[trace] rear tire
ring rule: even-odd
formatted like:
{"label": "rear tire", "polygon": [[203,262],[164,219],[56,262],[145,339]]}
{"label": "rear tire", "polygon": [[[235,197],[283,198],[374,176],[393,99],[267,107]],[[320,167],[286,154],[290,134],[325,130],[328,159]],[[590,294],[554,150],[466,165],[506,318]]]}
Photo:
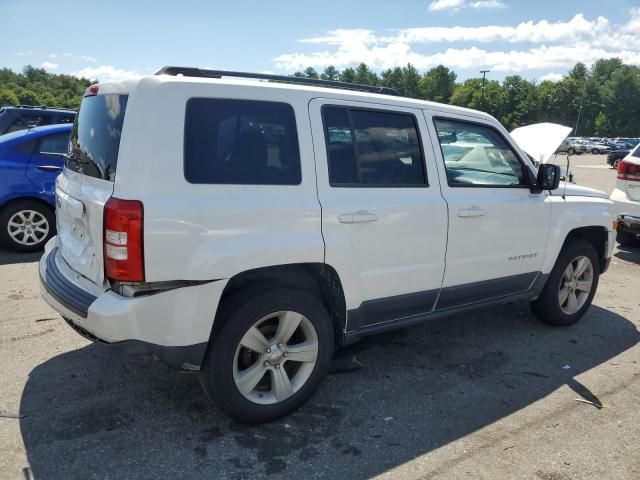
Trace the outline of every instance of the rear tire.
{"label": "rear tire", "polygon": [[41,250],[49,239],[55,234],[55,215],[53,209],[43,203],[32,200],[21,200],[11,203],[0,211],[0,243],[17,252],[32,252]]}
{"label": "rear tire", "polygon": [[277,288],[269,290],[240,292],[227,299],[215,321],[223,324],[212,336],[200,374],[200,382],[207,396],[229,415],[244,423],[262,423],[276,419],[294,411],[309,399],[319,386],[330,365],[334,347],[334,334],[331,320],[321,301],[305,291],[287,288]]}
{"label": "rear tire", "polygon": [[570,155],[574,155],[575,153],[575,149],[573,147],[569,147],[571,148],[568,148],[567,153]]}
{"label": "rear tire", "polygon": [[536,317],[543,322],[555,326],[569,326],[580,320],[590,306],[598,285],[600,269],[600,262],[596,251],[593,245],[585,240],[575,239],[563,247],[544,287],[539,297],[531,303],[532,310]]}

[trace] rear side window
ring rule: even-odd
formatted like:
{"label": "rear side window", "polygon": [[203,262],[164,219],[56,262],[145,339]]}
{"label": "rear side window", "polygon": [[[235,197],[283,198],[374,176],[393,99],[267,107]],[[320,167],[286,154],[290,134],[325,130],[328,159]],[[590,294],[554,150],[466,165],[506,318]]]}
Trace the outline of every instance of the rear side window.
{"label": "rear side window", "polygon": [[67,153],[69,141],[69,134],[65,132],[66,133],[57,134],[48,136],[41,139],[39,147],[39,154],[45,154],[62,155]]}
{"label": "rear side window", "polygon": [[291,105],[277,102],[201,98],[194,98],[187,101],[184,143],[184,174],[187,182],[201,184],[298,185],[301,181],[300,157],[294,112]]}
{"label": "rear side window", "polygon": [[111,181],[115,181],[116,168],[123,122],[128,99],[128,95],[107,94],[101,95],[88,96],[83,99],[71,133],[70,150],[66,163],[66,168],[92,177]]}
{"label": "rear side window", "polygon": [[352,186],[387,187],[422,187],[427,185],[424,168],[424,162],[415,118],[411,114],[334,106],[324,106],[322,111],[327,151],[330,185],[338,187]]}
{"label": "rear side window", "polygon": [[640,144],[634,148],[631,152],[631,156],[638,158],[640,158]]}

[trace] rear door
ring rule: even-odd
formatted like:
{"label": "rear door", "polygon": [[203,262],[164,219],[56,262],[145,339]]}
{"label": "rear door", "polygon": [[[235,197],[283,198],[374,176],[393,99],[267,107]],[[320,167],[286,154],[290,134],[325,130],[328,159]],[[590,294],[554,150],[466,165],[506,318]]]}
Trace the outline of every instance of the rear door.
{"label": "rear door", "polygon": [[40,137],[32,154],[26,172],[27,178],[35,185],[39,192],[43,193],[53,200],[55,187],[55,179],[62,170],[64,163],[64,157],[67,152],[69,140],[69,132],[68,131]]}
{"label": "rear door", "polygon": [[113,192],[120,141],[127,103],[128,95],[115,93],[98,94],[84,97],[71,133],[70,148],[63,174],[58,177],[56,192],[58,244],[60,254],[66,263],[72,270],[98,285],[102,285],[104,281],[103,256],[103,208]]}
{"label": "rear door", "polygon": [[328,99],[315,99],[309,103],[317,172],[318,195],[322,208],[322,230],[326,248],[326,262],[338,271],[345,290],[349,314],[347,331],[431,312],[442,283],[446,242],[446,205],[439,191],[433,160],[433,151],[425,132],[424,120],[420,110],[375,104]]}

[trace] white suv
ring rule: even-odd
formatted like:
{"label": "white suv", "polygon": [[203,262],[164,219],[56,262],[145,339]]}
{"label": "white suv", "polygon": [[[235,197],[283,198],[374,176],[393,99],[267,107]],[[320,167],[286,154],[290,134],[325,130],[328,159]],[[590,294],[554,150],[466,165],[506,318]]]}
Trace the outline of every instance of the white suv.
{"label": "white suv", "polygon": [[[529,300],[538,318],[552,325],[569,325],[581,318],[590,305],[600,276],[610,261],[614,240],[612,203],[602,192],[572,185],[559,185],[559,167],[545,163],[537,170],[496,119],[481,112],[395,96],[379,88],[302,79],[171,67],[143,79],[89,86],[72,132],[66,167],[57,182],[57,236],[48,243],[39,267],[43,296],[79,334],[121,352],[148,352],[181,369],[199,370],[204,390],[224,411],[246,422],[266,421],[291,412],[311,396],[327,370],[335,347],[369,335],[464,311],[519,300]],[[237,76],[262,78],[270,81],[246,80]]]}
{"label": "white suv", "polygon": [[618,218],[617,239],[620,244],[624,246],[640,246],[640,144],[638,144],[625,158],[618,162],[617,169],[617,179],[616,186],[611,194],[610,199],[615,202],[619,214]]}

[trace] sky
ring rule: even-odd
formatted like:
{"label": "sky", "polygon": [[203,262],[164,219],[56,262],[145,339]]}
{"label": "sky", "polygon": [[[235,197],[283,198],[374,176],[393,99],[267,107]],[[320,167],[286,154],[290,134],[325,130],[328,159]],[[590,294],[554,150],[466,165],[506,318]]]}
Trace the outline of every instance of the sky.
{"label": "sky", "polygon": [[341,69],[364,62],[377,71],[411,63],[423,72],[439,64],[452,68],[461,79],[479,76],[479,70],[490,70],[486,78],[500,80],[514,73],[535,80],[559,80],[578,60],[590,66],[596,59],[616,56],[631,64],[640,65],[640,0],[324,0],[320,1],[292,0],[208,0],[110,0],[106,2],[67,0],[0,0],[1,31],[0,66],[18,71],[28,64],[56,73],[67,73],[105,81],[150,74],[167,65],[288,74],[311,66],[320,71],[329,64]]}

